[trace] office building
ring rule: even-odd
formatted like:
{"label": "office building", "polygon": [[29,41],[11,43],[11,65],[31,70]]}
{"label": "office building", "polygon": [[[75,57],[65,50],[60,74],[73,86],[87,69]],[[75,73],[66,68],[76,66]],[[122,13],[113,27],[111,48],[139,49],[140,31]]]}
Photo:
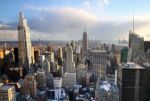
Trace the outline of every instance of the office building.
{"label": "office building", "polygon": [[0,86],[0,101],[16,101],[15,87],[13,86]]}
{"label": "office building", "polygon": [[34,49],[34,55],[35,63],[38,63],[39,62],[40,50],[38,49]]}
{"label": "office building", "polygon": [[88,44],[88,39],[87,34],[84,30],[82,41],[82,49],[83,57],[87,56]]}
{"label": "office building", "polygon": [[133,62],[134,60],[134,58],[140,57],[144,57],[145,56],[144,51],[144,38],[132,32],[130,32],[129,35],[129,47],[128,58],[128,62]]}
{"label": "office building", "polygon": [[23,90],[25,91],[23,91],[26,95],[28,93],[32,96],[36,95],[37,87],[37,83],[35,79],[35,76],[33,74],[29,74],[25,76]]}
{"label": "office building", "polygon": [[37,71],[36,75],[37,87],[40,91],[44,90],[46,87],[46,78],[45,71],[44,70],[39,68]]}
{"label": "office building", "polygon": [[144,67],[140,66],[139,65],[134,63],[135,62],[126,62],[128,63],[123,63],[119,65],[117,72],[118,72],[117,79],[117,83],[119,91],[119,96],[120,100],[118,101],[148,101],[150,100],[146,100],[147,82],[147,76],[146,69]]}
{"label": "office building", "polygon": [[54,78],[52,74],[48,74],[46,78],[46,86],[50,88],[48,89],[54,89]]}
{"label": "office building", "polygon": [[54,87],[55,95],[55,99],[60,99],[61,95],[61,91],[62,83],[62,78],[55,78],[54,81]]}
{"label": "office building", "polygon": [[69,45],[67,46],[66,55],[66,72],[70,73],[75,72],[75,65],[73,59],[73,51],[71,45]]}
{"label": "office building", "polygon": [[42,67],[44,70],[46,74],[46,75],[50,73],[50,63],[47,58],[46,58],[43,63],[42,66]]}
{"label": "office building", "polygon": [[59,47],[57,51],[58,54],[57,55],[58,58],[62,58],[63,57],[62,54],[62,47]]}
{"label": "office building", "polygon": [[121,51],[121,62],[127,62],[128,52],[128,48],[123,48]]}
{"label": "office building", "polygon": [[14,50],[14,52],[15,64],[18,64],[18,47],[15,47]]}
{"label": "office building", "polygon": [[32,58],[31,60],[32,56],[31,42],[29,28],[27,24],[27,21],[24,17],[23,13],[21,12],[19,13],[19,17],[18,32],[18,45],[19,61],[19,66],[24,67],[25,67],[25,68],[27,72],[30,68],[32,62]]}
{"label": "office building", "polygon": [[77,67],[76,73],[77,77],[77,83],[82,85],[85,86],[86,86],[86,82],[87,74],[87,66],[83,64],[79,64]]}
{"label": "office building", "polygon": [[91,50],[90,54],[91,62],[91,67],[93,72],[95,76],[94,80],[95,78],[95,83],[100,76],[101,81],[102,80],[105,80],[106,79],[106,75],[107,61],[107,54],[105,50],[96,49],[92,50]]}
{"label": "office building", "polygon": [[54,62],[54,52],[45,52],[42,54],[46,57],[44,58],[47,58],[49,62]]}
{"label": "office building", "polygon": [[63,77],[63,86],[65,86],[67,88],[73,88],[76,83],[76,73],[68,73],[66,72]]}
{"label": "office building", "polygon": [[144,41],[144,50],[146,53],[149,48],[150,50],[150,41]]}

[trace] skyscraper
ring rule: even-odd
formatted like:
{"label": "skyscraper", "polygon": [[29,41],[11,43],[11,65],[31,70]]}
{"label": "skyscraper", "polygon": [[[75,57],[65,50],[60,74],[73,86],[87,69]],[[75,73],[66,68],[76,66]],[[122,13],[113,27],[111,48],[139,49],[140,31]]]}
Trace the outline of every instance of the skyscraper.
{"label": "skyscraper", "polygon": [[107,59],[107,54],[105,50],[103,50],[93,49],[95,50],[91,50],[90,57],[91,57],[91,61],[92,65],[91,63],[92,67],[91,65],[93,71],[95,75],[95,81],[97,81],[97,80],[100,76],[100,80],[105,80],[106,76],[106,72],[107,62],[106,63]]}
{"label": "skyscraper", "polygon": [[66,72],[70,73],[73,72],[74,72],[74,66],[73,55],[73,51],[71,45],[69,45],[67,46],[66,59]]}
{"label": "skyscraper", "polygon": [[147,78],[148,76],[145,68],[136,64],[133,62],[129,62],[121,64],[120,64],[117,71],[118,71],[117,79],[117,83],[119,90],[119,96],[120,100],[118,101],[148,101],[150,100],[146,100],[147,94],[148,92],[146,91],[147,87]]}
{"label": "skyscraper", "polygon": [[19,14],[18,32],[18,48],[19,52],[18,50],[19,56],[19,65],[25,67],[26,70],[30,69],[31,61],[32,63],[31,58],[31,51],[32,53],[31,46],[31,42],[29,28],[27,24],[27,21],[24,17],[23,13],[21,11]]}
{"label": "skyscraper", "polygon": [[29,74],[25,76],[24,83],[24,92],[27,93],[29,92],[31,95],[32,96],[34,96],[36,93],[37,87],[37,83],[33,74]]}
{"label": "skyscraper", "polygon": [[130,32],[129,35],[129,45],[128,60],[129,62],[133,62],[135,58],[140,57],[144,57],[145,56],[144,51],[144,38],[138,35],[133,32]]}
{"label": "skyscraper", "polygon": [[88,37],[87,39],[87,34],[84,30],[83,36],[82,43],[83,57],[85,57],[87,55],[88,43],[88,39],[87,41]]}

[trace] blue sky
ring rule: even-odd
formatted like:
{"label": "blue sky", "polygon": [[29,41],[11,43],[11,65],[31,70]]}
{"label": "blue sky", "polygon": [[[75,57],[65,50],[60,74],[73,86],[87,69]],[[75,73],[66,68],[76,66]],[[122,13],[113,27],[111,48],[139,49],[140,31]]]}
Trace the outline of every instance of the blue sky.
{"label": "blue sky", "polygon": [[1,11],[0,20],[0,35],[3,36],[0,40],[11,40],[6,37],[10,35],[14,37],[13,41],[17,39],[17,30],[3,30],[3,28],[7,26],[12,27],[12,25],[16,27],[18,22],[18,12],[21,10],[25,15],[28,20],[28,24],[31,30],[31,36],[33,40],[39,39],[39,37],[46,40],[54,39],[62,39],[66,40],[71,39],[76,40],[81,39],[84,26],[86,25],[87,33],[89,33],[89,39],[109,40],[126,39],[128,38],[128,33],[131,28],[132,30],[132,14],[135,13],[135,24],[136,32],[145,37],[146,40],[149,40],[150,36],[150,31],[148,27],[150,27],[150,0],[0,0],[0,13]]}
{"label": "blue sky", "polygon": [[[83,3],[90,1],[92,2],[90,6],[92,7],[93,11],[90,12],[94,14],[97,16],[99,16],[101,14],[114,16],[119,15],[124,16],[131,15],[133,12],[139,14],[145,14],[150,13],[149,8],[150,10],[150,2],[149,0],[2,0],[1,2],[0,0],[0,4],[1,14],[0,19],[7,22],[10,21],[15,21],[18,16],[17,15],[20,10],[24,11],[24,13],[28,15],[25,16],[32,17],[33,12],[27,9],[26,7],[27,5],[41,7],[61,7],[68,6],[72,7],[79,8],[83,7]],[[105,6],[102,8],[102,12],[100,12],[95,8],[97,8],[96,4],[98,1],[102,1],[106,2],[108,1],[108,4],[101,4]]]}

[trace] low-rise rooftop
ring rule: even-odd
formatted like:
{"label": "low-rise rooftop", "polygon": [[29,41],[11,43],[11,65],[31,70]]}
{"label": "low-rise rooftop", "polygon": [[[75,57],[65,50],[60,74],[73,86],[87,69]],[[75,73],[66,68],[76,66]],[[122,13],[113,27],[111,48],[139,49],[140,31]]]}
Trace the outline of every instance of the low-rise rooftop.
{"label": "low-rise rooftop", "polygon": [[127,63],[123,63],[121,64],[122,68],[129,69],[143,69],[145,68],[133,62],[125,62]]}

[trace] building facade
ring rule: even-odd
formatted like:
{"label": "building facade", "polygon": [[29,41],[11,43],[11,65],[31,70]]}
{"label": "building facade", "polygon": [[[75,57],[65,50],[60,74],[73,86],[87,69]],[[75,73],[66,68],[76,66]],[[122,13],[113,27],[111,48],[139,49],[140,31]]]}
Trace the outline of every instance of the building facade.
{"label": "building facade", "polygon": [[66,72],[71,73],[75,72],[75,67],[74,69],[75,65],[73,59],[73,51],[71,45],[69,45],[67,46],[66,57]]}
{"label": "building facade", "polygon": [[29,70],[32,62],[32,55],[31,42],[29,28],[27,24],[27,21],[24,17],[23,13],[21,12],[19,13],[19,17],[18,32],[18,50],[19,56],[18,54],[19,58],[19,66],[27,68],[25,69],[28,70]]}
{"label": "building facade", "polygon": [[99,77],[100,77],[101,80],[105,80],[106,76],[107,62],[107,54],[105,50],[91,50],[90,56],[91,60],[91,65],[92,63],[91,67],[93,71],[93,72],[95,75],[95,80],[96,82]]}
{"label": "building facade", "polygon": [[119,90],[119,96],[120,100],[118,101],[147,101],[146,98],[146,93],[147,89],[146,91],[147,81],[147,76],[146,69],[143,67],[136,64],[132,62],[126,62],[128,63],[124,63],[120,64],[117,71],[118,71],[117,79],[117,83]]}
{"label": "building facade", "polygon": [[83,57],[87,56],[88,44],[88,40],[87,33],[85,31],[83,34],[82,45],[82,49]]}
{"label": "building facade", "polygon": [[16,101],[15,88],[14,86],[0,86],[0,101]]}

